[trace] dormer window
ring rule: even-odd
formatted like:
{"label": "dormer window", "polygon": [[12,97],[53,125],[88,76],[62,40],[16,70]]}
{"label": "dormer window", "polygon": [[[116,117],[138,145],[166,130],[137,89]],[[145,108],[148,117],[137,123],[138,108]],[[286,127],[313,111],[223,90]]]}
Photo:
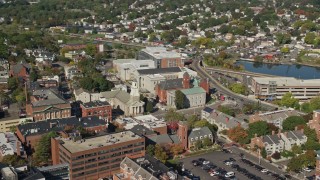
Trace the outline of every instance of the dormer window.
{"label": "dormer window", "polygon": [[192,141],[195,139],[191,138],[191,142]]}
{"label": "dormer window", "polygon": [[198,140],[198,137],[196,137],[195,140]]}
{"label": "dormer window", "polygon": [[203,139],[203,136],[200,136],[200,139]]}

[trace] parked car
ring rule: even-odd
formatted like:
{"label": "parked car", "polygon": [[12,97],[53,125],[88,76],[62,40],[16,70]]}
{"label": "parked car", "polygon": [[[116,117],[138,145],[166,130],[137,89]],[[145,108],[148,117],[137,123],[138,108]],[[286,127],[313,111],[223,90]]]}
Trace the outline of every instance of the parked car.
{"label": "parked car", "polygon": [[229,173],[228,171],[225,175],[226,178],[229,178],[235,176],[235,173],[231,171]]}
{"label": "parked car", "polygon": [[206,165],[210,163],[210,161],[203,161],[203,165]]}
{"label": "parked car", "polygon": [[311,172],[311,168],[310,170],[307,166],[306,168],[302,169],[307,172]]}
{"label": "parked car", "polygon": [[261,172],[263,173],[267,173],[269,171],[266,169],[262,169]]}

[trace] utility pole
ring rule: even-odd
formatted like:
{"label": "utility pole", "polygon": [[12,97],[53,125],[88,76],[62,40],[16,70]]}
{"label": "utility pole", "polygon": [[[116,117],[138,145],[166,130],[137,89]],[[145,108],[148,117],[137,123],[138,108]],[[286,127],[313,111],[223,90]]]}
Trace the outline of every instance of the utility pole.
{"label": "utility pole", "polygon": [[261,165],[261,149],[260,148],[258,149],[259,155],[259,165]]}

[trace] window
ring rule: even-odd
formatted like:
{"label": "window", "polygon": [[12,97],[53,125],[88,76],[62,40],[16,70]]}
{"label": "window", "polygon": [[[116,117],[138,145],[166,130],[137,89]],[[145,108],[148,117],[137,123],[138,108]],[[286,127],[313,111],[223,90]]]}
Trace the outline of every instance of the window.
{"label": "window", "polygon": [[195,139],[191,138],[191,142],[192,141]]}

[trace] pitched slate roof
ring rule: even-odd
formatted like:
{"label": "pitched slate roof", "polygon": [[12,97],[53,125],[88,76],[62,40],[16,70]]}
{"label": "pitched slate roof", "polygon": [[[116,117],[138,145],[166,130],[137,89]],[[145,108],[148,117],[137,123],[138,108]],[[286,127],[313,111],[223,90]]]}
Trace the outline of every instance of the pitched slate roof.
{"label": "pitched slate roof", "polygon": [[301,140],[305,138],[306,137],[303,132],[299,131],[289,131],[287,134],[287,138],[292,138],[294,140],[299,140],[297,139]]}
{"label": "pitched slate roof", "polygon": [[126,103],[130,101],[130,94],[126,92],[121,90],[116,90],[118,91],[111,91],[101,92],[100,94],[107,99],[113,98],[117,98],[119,100],[124,103]]}
{"label": "pitched slate roof", "polygon": [[38,97],[46,98],[44,100],[40,100],[38,101],[32,102],[33,107],[46,106],[51,105],[64,104],[68,103],[67,101],[62,98],[59,94],[52,89],[41,89],[37,90],[36,89],[33,93],[33,96]]}
{"label": "pitched slate roof", "polygon": [[134,173],[133,175],[136,179],[140,179],[139,176],[146,180],[159,180],[155,177],[149,172],[145,169],[141,167],[138,163],[127,157],[125,157],[120,164],[120,167],[123,168],[130,168],[132,169]]}
{"label": "pitched slate roof", "polygon": [[137,70],[138,73],[142,75],[155,74],[161,74],[172,73],[176,73],[181,72],[181,69],[178,67],[170,67],[168,68],[163,68],[147,69]]}
{"label": "pitched slate roof", "polygon": [[248,123],[244,122],[244,121],[233,117],[219,111],[215,110],[211,112],[210,118],[214,119],[216,123],[224,124],[228,129],[233,128],[239,125],[246,129],[247,127],[248,129]]}
{"label": "pitched slate roof", "polygon": [[189,135],[188,138],[191,139],[189,138],[193,138],[197,137],[211,134],[212,136],[212,134],[211,130],[207,127],[203,127],[201,128],[196,128],[192,129],[192,130]]}
{"label": "pitched slate roof", "polygon": [[179,78],[175,79],[171,79],[164,81],[163,81],[158,84],[160,88],[161,89],[165,90],[178,89],[182,89],[183,87],[183,78]]}
{"label": "pitched slate roof", "polygon": [[265,143],[272,144],[278,144],[282,141],[284,141],[276,134],[272,135],[266,135],[262,137],[262,141]]}
{"label": "pitched slate roof", "polygon": [[31,66],[29,64],[25,63],[21,63],[19,64],[13,65],[12,68],[14,74],[18,74],[21,70],[22,68],[31,69]]}

